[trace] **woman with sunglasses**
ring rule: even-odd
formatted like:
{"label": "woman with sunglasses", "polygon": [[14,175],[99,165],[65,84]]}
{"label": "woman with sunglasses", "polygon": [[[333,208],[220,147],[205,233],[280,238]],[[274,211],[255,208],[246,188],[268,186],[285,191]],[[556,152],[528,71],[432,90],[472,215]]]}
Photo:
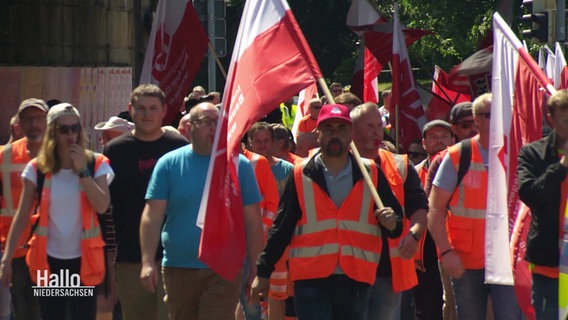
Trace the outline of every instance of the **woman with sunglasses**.
{"label": "woman with sunglasses", "polygon": [[19,239],[30,235],[22,233],[35,210],[37,217],[30,240],[26,260],[32,280],[35,284],[34,291],[38,297],[42,319],[65,319],[68,312],[72,319],[96,319],[96,296],[92,287],[102,282],[105,272],[105,266],[103,249],[104,245],[98,223],[97,212],[105,212],[109,204],[109,193],[108,186],[114,175],[107,158],[85,149],[86,137],[80,122],[79,112],[71,104],[62,103],[52,107],[47,114],[47,130],[37,157],[29,162],[22,173],[24,188],[16,214],[9,233],[5,252],[0,265],[0,280],[5,286],[11,283],[11,261]]}

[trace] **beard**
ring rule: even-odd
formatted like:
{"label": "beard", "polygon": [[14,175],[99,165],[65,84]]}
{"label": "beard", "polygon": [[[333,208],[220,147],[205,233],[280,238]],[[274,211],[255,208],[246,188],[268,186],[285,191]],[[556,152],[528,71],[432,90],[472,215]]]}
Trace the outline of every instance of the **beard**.
{"label": "beard", "polygon": [[327,156],[337,157],[343,154],[345,150],[345,148],[341,142],[338,138],[332,138],[326,145],[324,149]]}

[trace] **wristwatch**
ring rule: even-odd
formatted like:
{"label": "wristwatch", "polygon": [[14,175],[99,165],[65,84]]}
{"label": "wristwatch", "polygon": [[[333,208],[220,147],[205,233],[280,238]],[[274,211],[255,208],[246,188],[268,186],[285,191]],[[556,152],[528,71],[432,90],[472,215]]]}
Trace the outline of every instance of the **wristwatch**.
{"label": "wristwatch", "polygon": [[418,242],[420,239],[420,238],[414,231],[410,230],[409,229],[409,233],[412,237],[412,238]]}

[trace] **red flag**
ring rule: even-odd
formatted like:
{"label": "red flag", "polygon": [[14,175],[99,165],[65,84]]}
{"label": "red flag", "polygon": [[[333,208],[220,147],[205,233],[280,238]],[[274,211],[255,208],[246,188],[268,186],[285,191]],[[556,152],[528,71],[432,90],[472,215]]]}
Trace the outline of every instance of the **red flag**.
{"label": "red flag", "polygon": [[168,124],[175,118],[191,85],[201,65],[208,46],[208,37],[190,1],[167,1],[161,0],[158,5],[149,40],[140,79],[140,84],[149,83],[158,85],[166,94],[167,113],[163,123]]}
{"label": "red flag", "polygon": [[463,93],[458,90],[453,90],[452,88],[460,84],[456,83],[450,83],[449,76],[444,70],[437,66],[436,65],[433,78],[434,80],[432,84],[432,92],[446,99],[452,103],[452,105],[462,102],[471,101],[471,95],[467,93]]}
{"label": "red flag", "polygon": [[222,116],[218,125],[197,225],[203,225],[199,258],[218,274],[227,279],[233,279],[242,267],[245,253],[245,244],[242,205],[236,169],[241,139],[243,135],[253,123],[272,110],[280,103],[321,78],[321,72],[287,3],[283,0],[268,0],[264,1],[246,1],[238,32],[224,92]]}
{"label": "red flag", "polygon": [[[494,40],[492,71],[492,90],[493,94],[490,126],[489,171],[486,226],[486,279],[488,283],[510,284],[514,282],[520,307],[529,318],[534,318],[534,311],[530,302],[530,294],[523,290],[530,289],[530,281],[525,270],[519,269],[528,267],[522,256],[513,256],[512,260],[510,255],[522,253],[525,238],[515,237],[516,243],[511,243],[512,250],[506,245],[511,239],[509,234],[524,234],[524,230],[513,229],[514,226],[528,228],[530,223],[524,220],[526,216],[517,214],[520,207],[516,185],[517,156],[522,144],[541,139],[542,112],[540,108],[545,97],[541,88],[545,88],[550,92],[554,89],[550,81],[500,16],[496,13],[493,20]],[[523,218],[521,222],[514,223],[518,217]],[[514,261],[515,270],[512,270],[511,261]],[[509,212],[504,216],[502,212]]]}
{"label": "red flag", "polygon": [[378,103],[378,76],[383,66],[379,64],[377,60],[369,50],[365,46],[364,55],[364,62],[363,97],[363,102],[369,102]]}
{"label": "red flag", "polygon": [[469,95],[456,92],[447,88],[448,75],[440,67],[435,66],[431,90],[428,90],[419,86],[417,87],[422,100],[422,103],[425,107],[425,111],[428,121],[436,119],[441,119],[449,121],[449,112],[452,106],[458,103],[466,101],[471,101]]}
{"label": "red flag", "polygon": [[[394,26],[392,23],[382,23],[374,25],[371,29],[364,33],[364,39],[365,45],[374,55],[382,66],[386,65],[392,59],[393,51],[392,52],[393,44],[393,32],[395,28],[401,30],[401,25],[396,26],[396,22],[394,22]],[[404,43],[405,47],[407,47],[424,36],[433,34],[433,32],[424,30],[403,28],[401,32],[399,43]]]}
{"label": "red flag", "polygon": [[406,150],[412,141],[422,136],[421,132],[422,128],[426,122],[426,118],[419,94],[416,88],[408,55],[402,32],[401,26],[398,19],[397,7],[395,4],[394,21],[393,44],[392,51],[393,55],[392,64],[392,101],[393,105],[397,105],[399,109],[398,115],[399,119],[398,124],[400,128],[399,143]]}
{"label": "red flag", "polygon": [[568,71],[567,65],[562,48],[558,42],[556,42],[555,47],[555,56],[556,56],[554,68],[554,74],[553,78],[555,89],[568,89],[568,83],[567,79]]}

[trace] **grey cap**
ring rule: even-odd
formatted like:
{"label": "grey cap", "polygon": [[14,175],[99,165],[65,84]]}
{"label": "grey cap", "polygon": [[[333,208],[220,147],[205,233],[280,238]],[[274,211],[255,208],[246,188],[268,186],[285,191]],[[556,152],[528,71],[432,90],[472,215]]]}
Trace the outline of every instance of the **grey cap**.
{"label": "grey cap", "polygon": [[436,127],[442,127],[450,131],[451,125],[447,122],[443,120],[439,119],[435,119],[437,120],[433,120],[425,124],[422,131],[423,138],[425,138],[427,132],[433,128]]}
{"label": "grey cap", "polygon": [[46,112],[48,112],[49,109],[45,101],[40,99],[34,98],[30,98],[21,102],[17,111],[18,115],[26,109],[30,107],[34,107]]}
{"label": "grey cap", "polygon": [[72,115],[76,116],[80,119],[80,115],[78,110],[72,105],[68,103],[60,103],[56,105],[55,105],[49,109],[47,116],[47,124],[51,124],[52,123],[57,119],[63,116],[68,115]]}
{"label": "grey cap", "polygon": [[472,110],[472,102],[461,102],[452,107],[450,111],[450,123],[455,124],[461,120],[462,118],[473,115]]}

